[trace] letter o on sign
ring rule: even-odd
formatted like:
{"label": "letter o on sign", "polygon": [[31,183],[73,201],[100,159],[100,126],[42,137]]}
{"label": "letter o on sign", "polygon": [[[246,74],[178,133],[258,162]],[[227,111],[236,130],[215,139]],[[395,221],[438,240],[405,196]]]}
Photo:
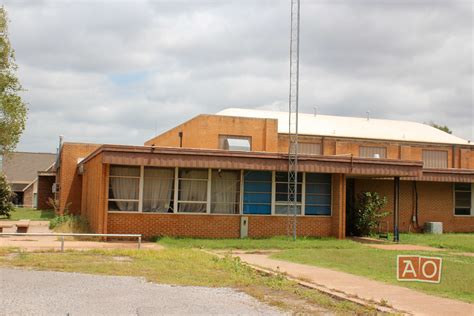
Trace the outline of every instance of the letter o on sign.
{"label": "letter o on sign", "polygon": [[[438,269],[438,268],[435,262],[430,260],[428,260],[424,262],[422,266],[422,273],[425,278],[430,279],[437,275]],[[432,271],[434,271],[430,274],[427,274],[426,270],[428,265],[431,265],[432,267]]]}

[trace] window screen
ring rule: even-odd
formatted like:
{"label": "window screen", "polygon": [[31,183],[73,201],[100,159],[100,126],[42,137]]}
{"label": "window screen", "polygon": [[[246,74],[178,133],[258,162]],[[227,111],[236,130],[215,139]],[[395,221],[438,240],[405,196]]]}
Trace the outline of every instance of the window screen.
{"label": "window screen", "polygon": [[448,166],[448,152],[446,151],[434,150],[423,150],[423,167],[426,168],[447,168]]}
{"label": "window screen", "polygon": [[385,147],[365,146],[360,146],[359,150],[360,152],[359,156],[361,157],[368,158],[386,158],[386,149]]}
{"label": "window screen", "polygon": [[319,143],[298,143],[298,151],[300,154],[315,155],[321,155],[321,144]]}
{"label": "window screen", "polygon": [[244,185],[243,208],[243,214],[271,214],[272,192],[272,173],[265,171],[245,171],[244,176]]}
{"label": "window screen", "polygon": [[306,180],[305,215],[331,215],[331,174],[322,174],[308,173],[307,172],[305,182]]}
{"label": "window screen", "polygon": [[472,189],[473,185],[468,183],[455,183],[455,215],[472,215]]}

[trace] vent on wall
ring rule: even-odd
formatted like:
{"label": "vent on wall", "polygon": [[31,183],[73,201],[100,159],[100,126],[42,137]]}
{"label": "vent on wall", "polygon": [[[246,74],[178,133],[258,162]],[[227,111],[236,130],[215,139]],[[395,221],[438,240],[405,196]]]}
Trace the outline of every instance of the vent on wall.
{"label": "vent on wall", "polygon": [[251,139],[250,137],[240,136],[220,136],[219,143],[219,148],[222,149],[232,151],[251,151]]}

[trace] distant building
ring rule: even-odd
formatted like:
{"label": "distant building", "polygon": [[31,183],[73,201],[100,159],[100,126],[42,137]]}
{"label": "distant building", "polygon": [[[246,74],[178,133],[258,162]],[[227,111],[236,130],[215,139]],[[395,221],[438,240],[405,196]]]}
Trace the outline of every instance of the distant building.
{"label": "distant building", "polygon": [[[288,113],[240,109],[228,109],[213,115],[199,115],[145,142],[144,146],[109,145],[65,143],[61,146],[57,169],[58,195],[60,206],[87,218],[93,230],[98,233],[140,233],[146,237],[159,236],[179,236],[225,238],[247,235],[251,237],[264,237],[288,234],[291,219],[288,215]],[[425,222],[443,222],[444,230],[450,232],[474,232],[474,146],[468,141],[446,133],[427,125],[412,122],[349,117],[300,114],[298,209],[297,224],[299,236],[332,236],[344,239],[357,192],[375,191],[388,198],[387,210],[392,211],[396,200],[400,207],[400,231],[410,231],[422,227]],[[389,215],[385,220],[391,229],[393,216]]]}
{"label": "distant building", "polygon": [[52,196],[51,187],[55,180],[54,163],[56,159],[56,154],[46,153],[18,152],[14,152],[2,157],[1,169],[6,176],[7,180],[15,194],[13,202],[18,206],[43,209],[52,207],[47,205],[47,199]]}

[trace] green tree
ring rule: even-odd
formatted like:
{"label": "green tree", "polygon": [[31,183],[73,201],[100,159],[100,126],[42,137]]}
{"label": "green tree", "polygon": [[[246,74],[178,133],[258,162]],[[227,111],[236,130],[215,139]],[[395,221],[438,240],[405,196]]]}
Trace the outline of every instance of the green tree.
{"label": "green tree", "polygon": [[11,201],[14,194],[11,189],[6,180],[6,178],[3,173],[0,173],[0,216],[4,216],[8,218],[10,217],[10,212],[14,211],[14,206],[12,202]]}
{"label": "green tree", "polygon": [[16,75],[17,66],[15,62],[14,50],[11,46],[8,36],[8,15],[3,5],[0,9],[0,100],[1,104],[0,117],[0,154],[5,154],[13,150],[18,143],[21,135],[25,128],[27,109],[26,105],[19,94],[23,89]]}
{"label": "green tree", "polygon": [[429,125],[440,130],[445,132],[449,134],[452,134],[452,132],[449,128],[449,127],[445,125],[441,125],[434,123],[436,122],[431,121],[428,125]]}
{"label": "green tree", "polygon": [[359,236],[368,236],[376,233],[377,228],[379,223],[379,220],[389,214],[389,212],[381,212],[381,209],[385,207],[387,201],[386,197],[382,197],[376,192],[363,192],[357,195],[357,204],[355,208],[354,221],[353,225],[354,235]]}
{"label": "green tree", "polygon": [[[5,9],[2,5],[0,8],[0,101],[1,105],[0,112],[0,155],[3,156],[9,152],[13,151],[19,141],[21,135],[25,128],[27,109],[26,105],[19,94],[23,89],[16,75],[17,66],[15,62],[14,51],[10,43],[8,36],[8,17]],[[10,217],[10,212],[15,210],[11,201],[14,194],[11,189],[3,172],[0,169],[0,215]]]}

